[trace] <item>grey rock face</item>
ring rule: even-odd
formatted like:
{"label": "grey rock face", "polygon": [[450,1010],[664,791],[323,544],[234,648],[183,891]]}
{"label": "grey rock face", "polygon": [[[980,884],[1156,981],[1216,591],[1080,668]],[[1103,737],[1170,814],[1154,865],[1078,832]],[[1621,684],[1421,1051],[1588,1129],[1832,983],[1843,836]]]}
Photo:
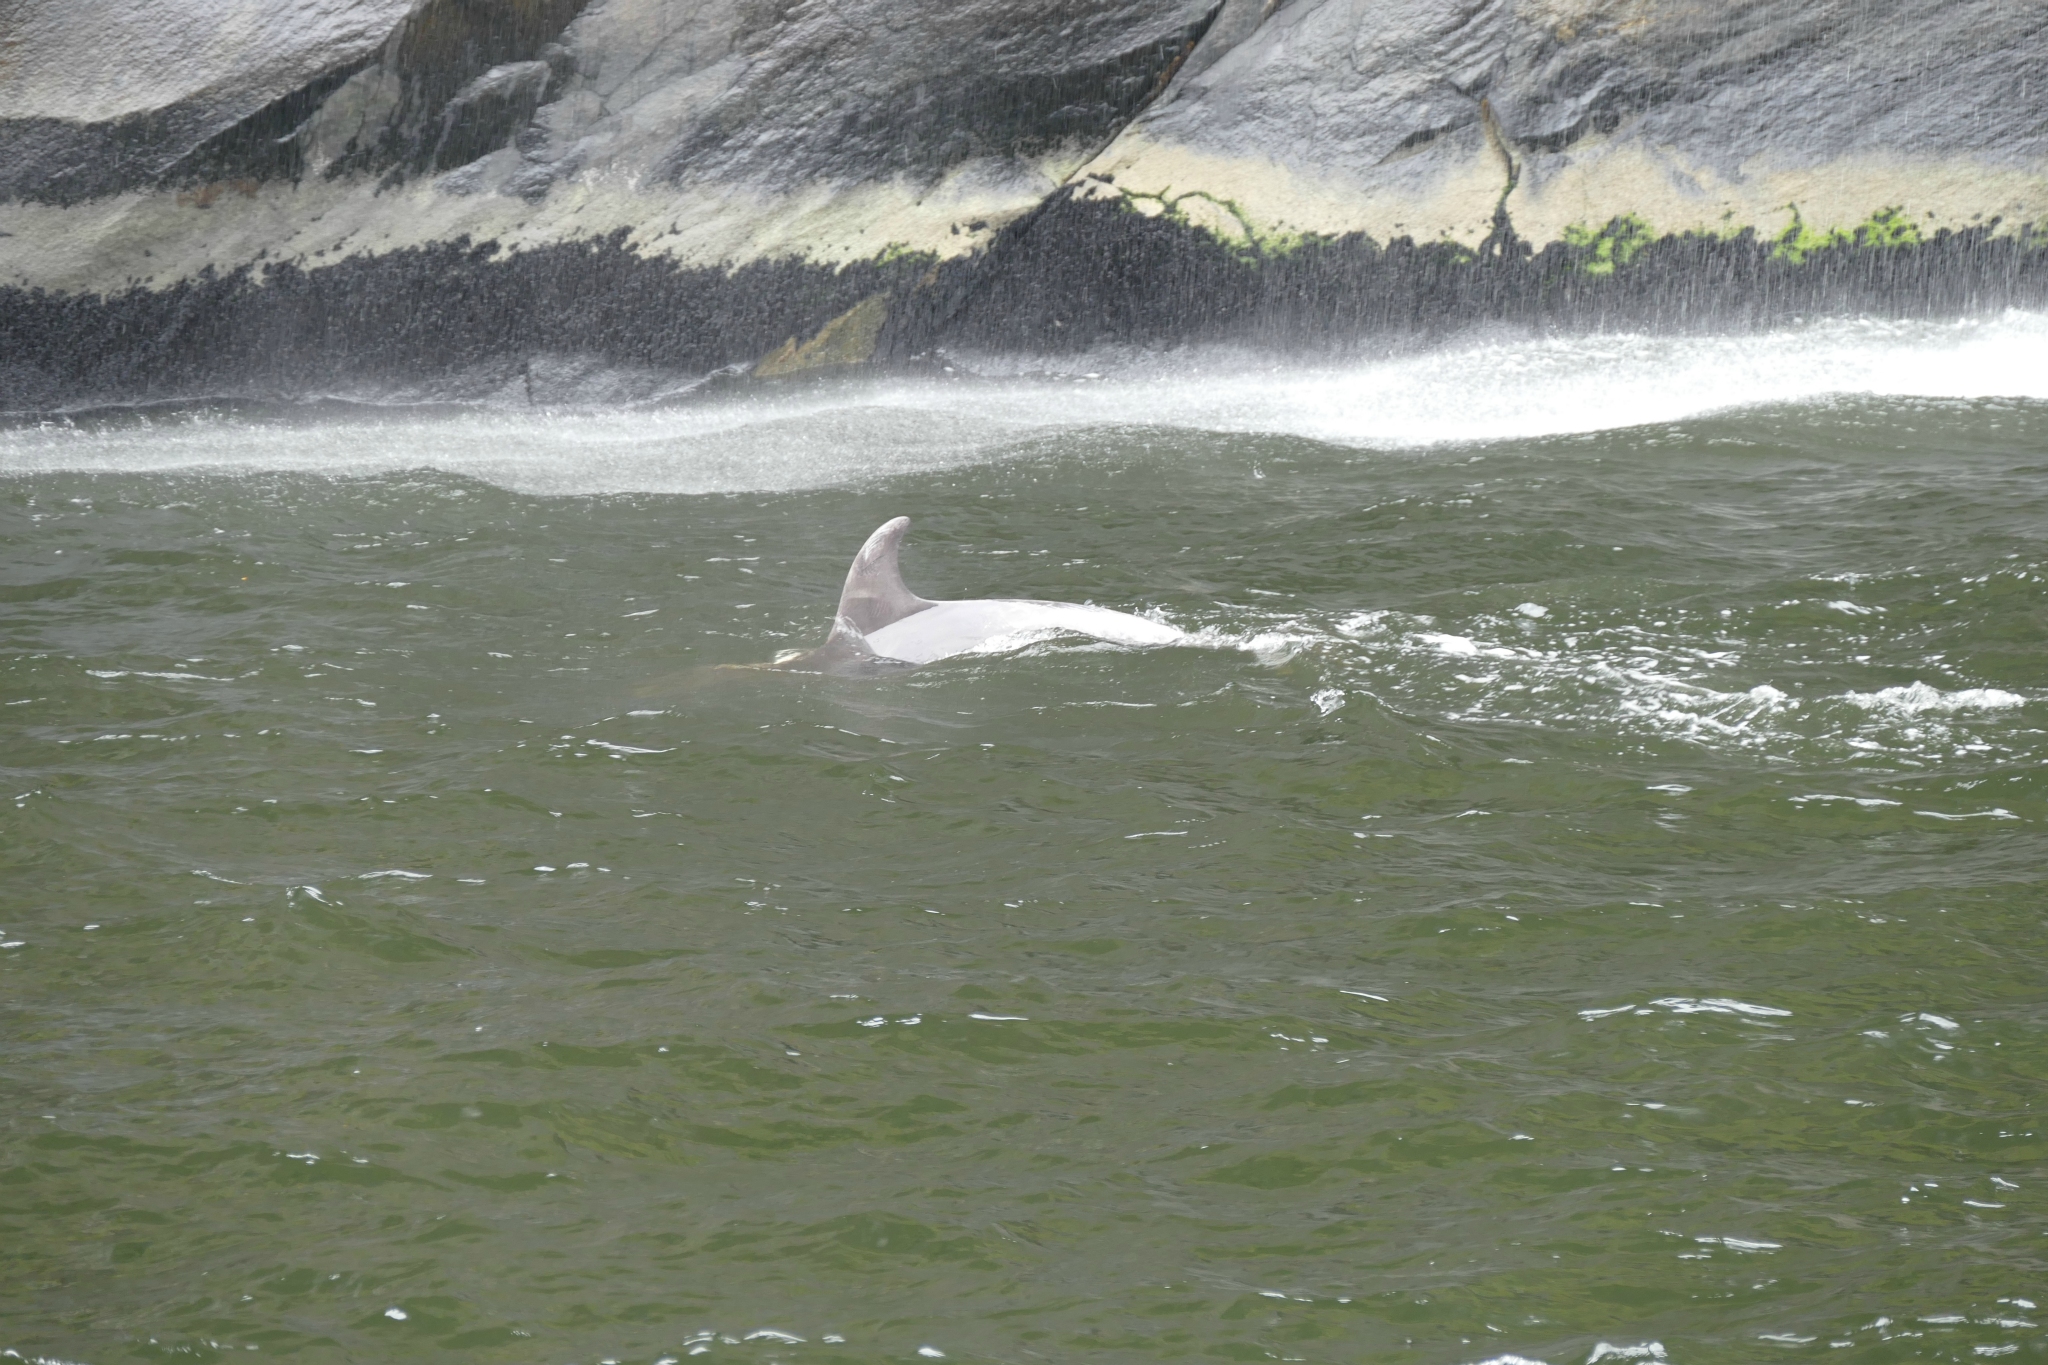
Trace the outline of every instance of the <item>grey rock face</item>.
{"label": "grey rock face", "polygon": [[[1028,7],[1006,0],[908,6],[888,0],[684,0],[601,0],[580,24],[588,0],[299,0],[269,9],[260,47],[226,38],[184,53],[185,74],[115,102],[111,119],[73,113],[59,81],[0,97],[0,145],[14,153],[4,186],[8,197],[92,197],[148,184],[273,103],[295,96],[297,120],[267,119],[268,141],[327,153],[315,159],[330,174],[446,171],[495,150],[531,123],[533,159],[557,161],[593,135],[603,142],[605,167],[679,183],[707,177],[783,188],[912,174],[928,180],[974,157],[1031,158],[1061,148],[1092,154],[1121,128],[1205,28],[1215,0],[1062,0]],[[30,0],[26,60],[51,69],[93,65],[80,79],[111,85],[146,46],[136,34],[100,44],[89,1]],[[158,32],[197,34],[215,23],[183,0],[152,0]],[[280,157],[244,168],[261,175],[298,175],[303,164]],[[128,153],[94,166],[91,150],[118,146]],[[533,125],[544,96],[556,107]]]}
{"label": "grey rock face", "polygon": [[531,121],[552,75],[547,62],[527,61],[494,66],[458,91],[440,111],[440,129],[427,160],[434,169],[447,170],[468,164],[500,148]]}
{"label": "grey rock face", "polygon": [[586,5],[588,0],[421,0],[388,40],[370,80],[389,93],[365,126],[322,171],[331,178],[352,173],[384,173],[386,180],[452,169],[498,149],[531,120],[553,77],[553,68],[539,58]]}
{"label": "grey rock face", "polygon": [[[1510,210],[1524,239],[1550,241],[1575,222],[1593,231],[1618,215],[1637,215],[1663,230],[1779,231],[1800,203],[1806,226],[1850,227],[1887,207],[1912,208],[1923,232],[2047,210],[2048,126],[2040,117],[2038,62],[2048,53],[2048,29],[2038,8],[1984,0],[1841,0],[1693,5],[1657,0],[1300,0],[1282,7],[1217,63],[1178,82],[1094,168],[1143,193],[1199,191],[1243,205],[1257,232],[1366,230],[1382,241],[1401,235],[1475,242],[1490,229],[1489,207],[1514,178]],[[1485,100],[1506,144],[1491,146],[1479,111]]]}
{"label": "grey rock face", "polygon": [[1106,143],[1160,86],[1162,76],[1205,29],[1212,5],[1199,0],[1107,5],[1091,0],[1060,0],[1020,7],[1014,0],[972,0],[910,12],[888,0],[854,4],[798,4],[746,15],[732,47],[741,74],[659,165],[668,178],[681,181],[700,175],[788,186],[812,180],[885,179],[902,173],[926,181],[977,157],[1030,158],[1068,147],[1088,153]]}
{"label": "grey rock face", "polygon": [[338,82],[329,78],[371,58],[416,0],[297,0],[286,6],[267,0],[157,0],[141,5],[88,3],[81,0],[13,0],[0,14],[0,199],[35,196],[68,203],[151,182],[213,138],[304,90],[313,91],[297,117],[304,118]]}
{"label": "grey rock face", "polygon": [[[0,81],[0,284],[26,302],[0,328],[0,375],[35,373],[36,393],[69,392],[64,353],[96,356],[94,386],[229,383],[237,365],[173,363],[178,346],[239,354],[236,329],[261,323],[286,355],[302,366],[353,365],[402,311],[426,270],[456,273],[420,365],[443,353],[490,374],[544,352],[710,368],[776,357],[912,356],[954,343],[1034,349],[1224,337],[1309,345],[1485,318],[1634,325],[1748,325],[1797,309],[1963,310],[2037,298],[2048,273],[2048,122],[2041,115],[2048,28],[2039,3],[1982,0],[644,0],[15,0]],[[518,313],[543,296],[603,315],[601,327]],[[106,335],[56,346],[37,327]],[[143,327],[176,297],[178,328]]]}

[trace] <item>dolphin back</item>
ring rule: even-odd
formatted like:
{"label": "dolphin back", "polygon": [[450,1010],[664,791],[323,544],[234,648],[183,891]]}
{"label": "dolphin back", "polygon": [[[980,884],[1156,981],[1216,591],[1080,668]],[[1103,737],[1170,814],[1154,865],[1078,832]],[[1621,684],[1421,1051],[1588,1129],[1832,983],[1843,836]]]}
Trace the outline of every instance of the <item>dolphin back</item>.
{"label": "dolphin back", "polygon": [[956,655],[1017,646],[1050,634],[1077,634],[1133,648],[1178,643],[1188,638],[1177,627],[1093,605],[1012,599],[930,601],[911,592],[902,580],[898,557],[910,520],[897,516],[872,532],[851,563],[828,640],[815,650],[787,654],[760,668],[866,677],[908,669]]}

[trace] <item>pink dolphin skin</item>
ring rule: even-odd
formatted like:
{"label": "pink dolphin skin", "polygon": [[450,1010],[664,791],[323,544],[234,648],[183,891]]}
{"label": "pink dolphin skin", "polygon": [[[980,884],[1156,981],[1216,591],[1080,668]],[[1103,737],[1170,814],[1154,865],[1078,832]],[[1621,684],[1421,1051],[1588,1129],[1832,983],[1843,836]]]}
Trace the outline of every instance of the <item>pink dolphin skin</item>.
{"label": "pink dolphin skin", "polygon": [[896,517],[875,530],[866,540],[849,569],[830,636],[822,647],[776,660],[772,667],[807,672],[867,674],[911,668],[964,654],[995,651],[1062,634],[1084,636],[1132,648],[1176,644],[1188,638],[1180,629],[1134,615],[1092,605],[1016,599],[927,600],[916,595],[904,584],[899,565],[899,550],[911,523],[907,517]]}

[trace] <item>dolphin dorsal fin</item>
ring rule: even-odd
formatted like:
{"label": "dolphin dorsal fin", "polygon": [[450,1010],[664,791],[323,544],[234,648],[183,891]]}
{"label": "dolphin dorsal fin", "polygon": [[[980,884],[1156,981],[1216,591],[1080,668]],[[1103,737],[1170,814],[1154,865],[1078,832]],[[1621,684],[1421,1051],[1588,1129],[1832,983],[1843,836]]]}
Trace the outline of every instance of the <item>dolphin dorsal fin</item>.
{"label": "dolphin dorsal fin", "polygon": [[908,517],[896,517],[874,530],[854,559],[848,573],[837,610],[837,618],[865,636],[934,604],[912,593],[903,582],[898,561],[899,549],[910,524]]}

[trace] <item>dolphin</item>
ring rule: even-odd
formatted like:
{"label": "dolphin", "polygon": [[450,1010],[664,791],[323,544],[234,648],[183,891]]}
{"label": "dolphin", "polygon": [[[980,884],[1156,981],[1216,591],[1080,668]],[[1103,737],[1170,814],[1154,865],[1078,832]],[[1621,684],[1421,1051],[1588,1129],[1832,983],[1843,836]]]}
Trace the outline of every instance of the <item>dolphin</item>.
{"label": "dolphin", "polygon": [[913,668],[1011,640],[1018,644],[1058,634],[1074,634],[1128,646],[1159,646],[1186,640],[1184,631],[1128,613],[1090,605],[1015,599],[927,600],[910,591],[900,574],[899,551],[911,521],[901,515],[874,530],[851,563],[828,640],[816,649],[784,653],[766,667],[793,671],[869,675]]}

